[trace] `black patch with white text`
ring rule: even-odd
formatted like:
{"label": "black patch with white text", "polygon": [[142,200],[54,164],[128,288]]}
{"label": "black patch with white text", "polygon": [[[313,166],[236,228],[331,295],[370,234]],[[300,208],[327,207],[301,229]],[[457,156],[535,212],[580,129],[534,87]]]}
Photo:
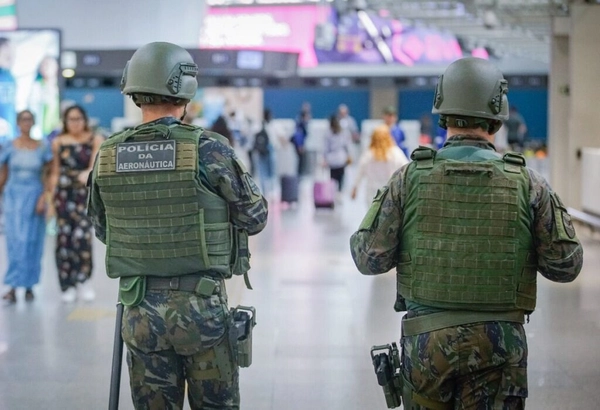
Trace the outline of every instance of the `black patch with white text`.
{"label": "black patch with white text", "polygon": [[129,172],[137,172],[158,171],[175,170],[176,166],[175,160],[176,154],[176,140],[167,140],[163,141],[136,142],[122,143],[116,145],[116,173]]}

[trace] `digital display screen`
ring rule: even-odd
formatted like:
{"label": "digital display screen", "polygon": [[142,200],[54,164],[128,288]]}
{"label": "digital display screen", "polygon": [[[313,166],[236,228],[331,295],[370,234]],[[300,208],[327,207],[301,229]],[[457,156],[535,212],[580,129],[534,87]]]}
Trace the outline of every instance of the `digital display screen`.
{"label": "digital display screen", "polygon": [[237,56],[237,68],[244,69],[259,70],[263,68],[264,60],[264,56],[262,52],[258,51],[238,51]]}
{"label": "digital display screen", "polygon": [[[342,63],[397,64],[407,66],[426,64],[446,64],[464,56],[463,51],[455,35],[429,28],[411,25],[371,11],[350,9],[338,10],[334,5],[308,4],[273,5],[209,7],[203,22],[199,43],[202,49],[254,50],[299,53],[298,66],[303,67],[313,67],[323,64]],[[258,61],[254,56],[243,63],[249,63],[243,68],[250,69],[252,63],[257,65]]]}
{"label": "digital display screen", "polygon": [[19,134],[16,124],[16,114],[22,110],[29,109],[35,115],[35,124],[31,132],[33,138],[40,139],[47,135],[60,125],[60,88],[61,78],[59,72],[59,61],[61,42],[60,31],[52,29],[26,30],[17,30],[11,31],[0,31],[0,142],[13,139]]}
{"label": "digital display screen", "polygon": [[0,0],[0,30],[13,30],[17,28],[17,22],[16,11],[15,0]]}

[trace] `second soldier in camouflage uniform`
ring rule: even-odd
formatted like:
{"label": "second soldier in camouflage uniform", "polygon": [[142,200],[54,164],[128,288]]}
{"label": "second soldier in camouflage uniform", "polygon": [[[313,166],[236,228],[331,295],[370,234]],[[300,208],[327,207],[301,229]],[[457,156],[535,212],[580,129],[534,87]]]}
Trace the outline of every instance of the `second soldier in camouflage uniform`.
{"label": "second soldier in camouflage uniform", "polygon": [[136,409],[182,409],[184,400],[185,382],[191,409],[239,409],[240,404],[237,362],[234,343],[230,340],[230,317],[224,280],[234,274],[245,274],[249,268],[248,235],[258,234],[266,225],[268,204],[224,137],[180,122],[187,104],[197,90],[197,67],[187,50],[170,43],[150,43],[137,50],[128,63],[123,74],[122,89],[142,110],[142,124],[132,129],[113,135],[102,145],[93,170],[88,208],[99,239],[107,245],[107,275],[120,279],[120,299],[125,306],[122,333],[127,348],[132,397]]}
{"label": "second soldier in camouflage uniform", "polygon": [[538,173],[526,167],[523,157],[517,154],[500,155],[495,152],[493,136],[508,115],[507,84],[501,73],[488,61],[467,57],[451,64],[440,78],[436,91],[433,112],[441,115],[440,123],[448,130],[448,140],[439,152],[420,147],[412,155],[413,162],[396,172],[375,198],[365,218],[350,240],[352,256],[360,272],[366,275],[382,274],[396,267],[398,288],[397,311],[408,311],[402,321],[402,337],[401,372],[404,385],[402,395],[405,409],[523,409],[528,392],[527,379],[527,343],[523,326],[524,316],[534,311],[536,298],[536,270],[553,282],[572,282],[581,270],[583,254],[568,213],[558,196]]}

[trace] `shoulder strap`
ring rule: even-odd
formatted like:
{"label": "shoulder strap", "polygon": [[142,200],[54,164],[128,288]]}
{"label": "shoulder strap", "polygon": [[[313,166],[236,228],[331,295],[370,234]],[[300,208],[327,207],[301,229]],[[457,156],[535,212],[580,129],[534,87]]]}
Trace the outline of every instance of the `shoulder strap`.
{"label": "shoulder strap", "polygon": [[417,163],[417,169],[423,169],[432,168],[434,160],[436,155],[436,151],[428,147],[420,146],[411,153],[411,159]]}
{"label": "shoulder strap", "polygon": [[521,168],[526,166],[526,162],[524,157],[522,154],[515,152],[508,152],[501,158],[504,162],[504,171],[512,173],[521,173]]}
{"label": "shoulder strap", "polygon": [[160,124],[156,124],[151,126],[141,126],[126,130],[125,130],[110,137],[106,142],[105,146],[112,145],[119,143],[130,141],[140,141],[152,140],[158,133],[165,139],[169,139],[171,136],[171,131],[168,125]]}

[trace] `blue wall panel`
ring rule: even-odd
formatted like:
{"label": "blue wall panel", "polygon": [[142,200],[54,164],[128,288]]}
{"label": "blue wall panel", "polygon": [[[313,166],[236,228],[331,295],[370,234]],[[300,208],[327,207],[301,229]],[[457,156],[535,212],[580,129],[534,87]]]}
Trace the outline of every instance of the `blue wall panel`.
{"label": "blue wall panel", "polygon": [[124,98],[117,86],[115,88],[68,88],[64,90],[63,99],[67,100],[71,100],[80,105],[87,111],[89,117],[98,118],[100,126],[109,130],[111,126],[111,122],[114,117],[124,117]]}
{"label": "blue wall panel", "polygon": [[508,99],[509,97],[509,105],[516,107],[523,117],[528,128],[527,137],[533,139],[547,139],[548,107],[548,93],[547,89],[528,89],[514,90],[509,90]]}
{"label": "blue wall panel", "polygon": [[[347,105],[360,126],[361,120],[369,118],[369,89],[352,90],[348,89],[278,89],[266,88],[264,92],[264,105],[272,110],[274,118],[296,118],[303,102],[311,102],[313,118],[327,118],[336,111],[339,104],[343,103]],[[63,99],[72,100],[81,105],[87,110],[90,117],[98,118],[102,127],[110,129],[112,117],[122,117],[124,112],[124,99],[118,88],[68,88],[64,90]],[[525,119],[529,130],[528,134],[530,138],[537,138],[546,139],[547,135],[548,107],[548,93],[546,89],[514,89],[509,92],[509,103],[516,106]],[[399,119],[419,119],[421,115],[430,113],[434,94],[434,90],[401,90],[398,95]]]}
{"label": "blue wall panel", "polygon": [[303,102],[310,102],[312,109],[312,116],[316,119],[321,118],[325,119],[336,112],[339,105],[343,103],[349,107],[350,114],[355,118],[359,126],[362,120],[369,118],[369,90],[365,89],[356,90],[336,89],[270,89],[268,88],[264,90],[264,104],[265,108],[270,108],[273,114],[273,118],[296,118],[299,113]]}
{"label": "blue wall panel", "polygon": [[424,114],[431,115],[431,112],[434,94],[434,90],[403,90],[399,92],[398,108],[398,116],[400,120],[417,120]]}

